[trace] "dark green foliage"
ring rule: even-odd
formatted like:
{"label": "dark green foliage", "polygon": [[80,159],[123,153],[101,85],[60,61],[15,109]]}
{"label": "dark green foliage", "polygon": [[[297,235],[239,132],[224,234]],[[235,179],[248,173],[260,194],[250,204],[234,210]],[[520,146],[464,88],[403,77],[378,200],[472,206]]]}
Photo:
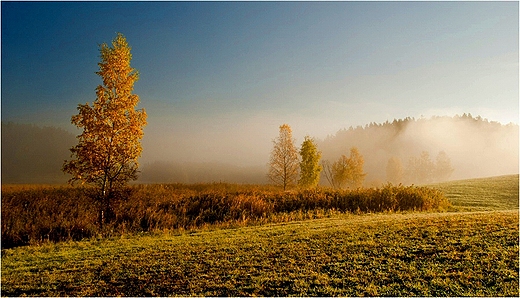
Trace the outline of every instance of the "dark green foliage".
{"label": "dark green foliage", "polygon": [[139,185],[127,188],[112,199],[111,212],[105,215],[106,224],[101,228],[97,225],[100,219],[90,188],[74,188],[70,187],[16,190],[4,189],[2,195],[2,248],[10,247],[45,241],[56,241],[72,239],[79,239],[96,235],[122,235],[130,233],[194,228],[208,224],[237,223],[245,223],[249,221],[276,221],[276,214],[298,212],[309,212],[317,210],[331,210],[343,212],[377,212],[411,210],[443,210],[449,206],[449,202],[439,190],[423,187],[408,187],[387,185],[381,188],[359,189],[353,191],[321,189],[284,192],[267,187],[214,184],[189,186],[179,185]]}

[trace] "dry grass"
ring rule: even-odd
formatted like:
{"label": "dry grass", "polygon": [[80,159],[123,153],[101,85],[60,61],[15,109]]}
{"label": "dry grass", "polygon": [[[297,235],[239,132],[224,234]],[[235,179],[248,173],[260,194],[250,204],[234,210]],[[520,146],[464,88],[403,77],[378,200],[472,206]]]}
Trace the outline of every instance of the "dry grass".
{"label": "dry grass", "polygon": [[425,187],[408,187],[387,185],[381,188],[360,189],[348,191],[321,189],[284,192],[269,186],[241,185],[230,184],[162,185],[136,185],[123,190],[112,203],[112,215],[109,222],[101,229],[98,223],[98,205],[88,188],[24,186],[19,189],[10,185],[2,189],[2,247],[4,248],[50,241],[77,240],[100,235],[109,236],[123,235],[131,233],[190,229],[206,225],[246,225],[254,223],[276,222],[326,216],[339,212],[381,212],[411,210],[425,211],[430,210],[443,210],[449,207],[449,202],[440,191]]}

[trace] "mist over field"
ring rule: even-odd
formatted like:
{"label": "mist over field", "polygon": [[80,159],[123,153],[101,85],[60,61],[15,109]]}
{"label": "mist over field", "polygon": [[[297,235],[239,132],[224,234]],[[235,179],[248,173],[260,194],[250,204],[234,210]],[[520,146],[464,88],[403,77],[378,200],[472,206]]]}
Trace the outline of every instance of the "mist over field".
{"label": "mist over field", "polygon": [[[449,178],[451,180],[512,174],[519,173],[519,128],[517,124],[502,124],[482,118],[464,114],[451,117],[407,118],[346,128],[324,137],[309,135],[315,138],[323,160],[336,161],[342,154],[348,155],[350,147],[357,147],[365,160],[364,170],[367,174],[365,185],[377,185],[387,181],[386,167],[390,158],[398,158],[405,169],[411,158],[417,158],[426,150],[433,162],[440,151],[447,153],[454,171]],[[189,183],[220,182],[266,184],[267,165],[278,127],[274,124],[272,131],[260,128],[244,128],[237,125],[234,131],[212,129],[219,133],[196,139],[200,134],[193,134],[191,138],[184,135],[169,134],[164,131],[146,131],[143,143],[143,156],[140,160],[140,177],[136,183]],[[57,128],[2,122],[2,183],[64,183],[69,177],[60,171],[63,161],[69,158],[69,148],[77,143],[73,133]],[[299,149],[305,134],[298,126],[292,125],[296,145]],[[320,184],[328,185],[323,176]]]}
{"label": "mist over field", "polygon": [[389,159],[393,157],[400,159],[405,168],[411,158],[418,158],[423,151],[428,152],[433,163],[439,152],[444,151],[450,159],[454,170],[449,179],[454,180],[460,179],[493,176],[518,173],[519,159],[518,143],[518,124],[502,125],[496,122],[490,122],[482,118],[464,114],[460,117],[433,117],[429,119],[406,119],[390,123],[378,124],[374,123],[363,128],[359,127],[355,129],[343,130],[319,143],[323,151],[323,158],[334,160],[340,154],[345,154],[350,146],[357,146],[365,158],[365,170],[367,174],[366,182],[386,182],[386,166]]}
{"label": "mist over field", "polygon": [[[390,159],[405,169],[420,157],[433,164],[439,156],[448,159],[453,170],[447,179],[457,179],[518,173],[519,57],[518,2],[354,2],[124,2],[26,2],[3,1],[1,5],[2,82],[1,99],[2,141],[2,183],[64,183],[69,177],[60,171],[81,131],[71,124],[71,116],[76,115],[78,105],[90,104],[99,99],[96,87],[105,85],[100,71],[101,45],[110,42],[118,32],[123,35],[130,49],[129,63],[139,74],[139,80],[133,81],[131,93],[140,98],[134,109],[146,109],[147,121],[141,142],[140,177],[135,183],[216,182],[267,183],[269,156],[281,124],[291,126],[296,147],[300,147],[306,135],[314,138],[324,160],[333,163],[355,146],[364,158],[365,186],[377,185],[387,180],[387,166]],[[411,173],[404,183],[414,183]]]}

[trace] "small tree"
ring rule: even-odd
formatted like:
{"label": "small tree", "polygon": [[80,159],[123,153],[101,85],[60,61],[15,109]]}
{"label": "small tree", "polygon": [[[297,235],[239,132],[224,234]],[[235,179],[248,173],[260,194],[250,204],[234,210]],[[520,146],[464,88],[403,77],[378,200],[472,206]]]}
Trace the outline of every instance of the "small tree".
{"label": "small tree", "polygon": [[345,155],[341,155],[341,157],[336,161],[332,164],[332,175],[334,183],[336,187],[341,189],[346,187],[349,179],[350,174],[349,171],[349,163],[348,159]]}
{"label": "small tree", "polygon": [[300,178],[298,184],[303,188],[313,188],[318,185],[322,168],[319,163],[321,158],[321,152],[318,151],[316,145],[313,140],[308,136],[306,136],[300,150],[301,161],[300,164]]}
{"label": "small tree", "polygon": [[428,151],[422,151],[420,157],[414,157],[410,158],[408,164],[406,172],[407,177],[409,183],[417,183],[419,184],[430,183],[433,181],[435,164],[431,161],[430,156]]}
{"label": "small tree", "polygon": [[341,188],[350,187],[357,188],[362,186],[366,175],[363,171],[364,159],[355,146],[350,149],[350,156],[341,155],[341,157],[331,165],[327,160],[323,163],[325,175],[327,179],[333,188]]}
{"label": "small tree", "polygon": [[447,154],[443,151],[441,151],[437,154],[435,168],[434,172],[435,180],[440,181],[445,181],[449,179],[454,170],[451,165],[451,161]]}
{"label": "small tree", "polygon": [[325,177],[331,186],[335,189],[339,188],[338,184],[334,177],[334,173],[333,171],[332,164],[327,160],[322,160],[321,164],[322,166],[323,172],[325,176]]}
{"label": "small tree", "polygon": [[70,149],[72,159],[64,163],[62,170],[73,177],[69,180],[71,184],[78,181],[96,186],[98,190],[97,199],[103,202],[105,214],[110,209],[110,200],[114,191],[125,185],[128,181],[137,179],[138,158],[141,154],[142,148],[140,142],[143,136],[143,127],[146,123],[146,114],[144,109],[135,110],[139,100],[138,95],[132,94],[134,84],[138,79],[138,72],[130,66],[131,55],[129,46],[124,36],[118,32],[110,47],[104,42],[100,47],[100,55],[101,61],[98,65],[100,69],[97,73],[102,79],[103,83],[96,88],[96,99],[91,106],[87,103],[78,105],[79,113],[71,117],[71,123],[84,130],[78,137],[78,144]]}
{"label": "small tree", "polygon": [[279,137],[273,141],[274,146],[271,155],[270,159],[268,177],[274,184],[282,186],[284,190],[295,185],[298,177],[298,153],[294,143],[295,141],[292,137],[292,131],[289,125],[283,123],[280,127]]}
{"label": "small tree", "polygon": [[366,176],[366,173],[363,172],[364,162],[364,158],[356,147],[352,147],[350,150],[350,155],[348,161],[349,167],[350,169],[349,174],[349,186],[356,188],[362,187]]}
{"label": "small tree", "polygon": [[388,160],[386,171],[387,181],[392,183],[395,184],[403,183],[404,174],[404,170],[400,159],[395,157],[393,157]]}

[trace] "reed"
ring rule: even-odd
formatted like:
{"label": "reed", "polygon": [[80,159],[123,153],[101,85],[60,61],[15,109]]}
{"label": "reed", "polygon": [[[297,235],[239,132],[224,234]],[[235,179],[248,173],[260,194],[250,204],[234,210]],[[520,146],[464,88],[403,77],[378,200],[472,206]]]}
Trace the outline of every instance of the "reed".
{"label": "reed", "polygon": [[446,210],[450,204],[441,191],[426,187],[385,185],[380,188],[363,188],[352,190],[339,190],[323,189],[283,191],[269,186],[215,183],[191,185],[177,184],[133,185],[120,192],[113,201],[110,214],[105,214],[108,223],[99,226],[98,202],[93,199],[92,189],[80,187],[3,187],[2,198],[2,248],[6,248],[49,241],[77,240],[97,236],[114,236],[132,233],[196,228],[207,225],[228,225],[285,221],[289,218],[313,218],[318,214],[327,214],[331,212],[374,212]]}

